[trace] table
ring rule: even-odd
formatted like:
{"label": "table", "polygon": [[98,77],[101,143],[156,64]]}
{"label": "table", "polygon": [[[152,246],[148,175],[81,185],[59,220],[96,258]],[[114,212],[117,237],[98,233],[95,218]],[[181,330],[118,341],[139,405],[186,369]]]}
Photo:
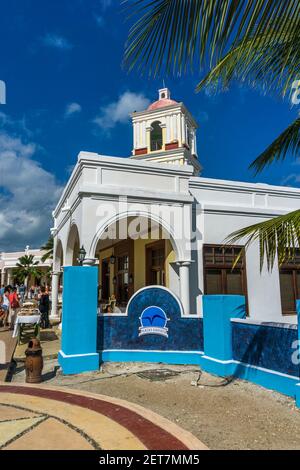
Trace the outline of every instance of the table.
{"label": "table", "polygon": [[40,333],[40,328],[39,326],[41,318],[41,317],[40,313],[36,315],[21,315],[17,316],[12,337],[18,337],[18,343],[20,343],[21,336],[23,328],[23,325],[35,325],[35,329],[34,334],[38,338]]}

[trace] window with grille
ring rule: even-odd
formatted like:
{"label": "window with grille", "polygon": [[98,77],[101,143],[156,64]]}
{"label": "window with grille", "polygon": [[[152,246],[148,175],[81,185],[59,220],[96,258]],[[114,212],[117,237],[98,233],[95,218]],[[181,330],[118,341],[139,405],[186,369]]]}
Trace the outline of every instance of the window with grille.
{"label": "window with grille", "polygon": [[[243,246],[235,246],[225,247],[221,245],[204,245],[204,250],[203,254],[204,260],[204,284],[205,294],[210,295],[219,295],[224,294],[239,295],[243,295],[247,298],[247,286],[246,277],[245,256]],[[242,254],[233,270],[234,262],[240,253]]]}
{"label": "window with grille", "polygon": [[296,314],[296,300],[300,298],[300,250],[297,249],[293,260],[287,260],[283,263],[279,269],[280,287],[281,297],[282,311],[283,315],[291,315]]}

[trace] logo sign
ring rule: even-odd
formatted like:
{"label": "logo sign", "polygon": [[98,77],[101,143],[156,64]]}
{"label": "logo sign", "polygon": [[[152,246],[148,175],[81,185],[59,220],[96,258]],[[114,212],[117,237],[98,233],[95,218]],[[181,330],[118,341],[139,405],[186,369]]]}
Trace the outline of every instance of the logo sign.
{"label": "logo sign", "polygon": [[160,335],[168,338],[168,329],[166,325],[169,320],[166,314],[162,308],[155,306],[150,306],[144,309],[140,317],[140,321],[141,325],[139,328],[139,336],[148,335],[150,334],[155,335]]}

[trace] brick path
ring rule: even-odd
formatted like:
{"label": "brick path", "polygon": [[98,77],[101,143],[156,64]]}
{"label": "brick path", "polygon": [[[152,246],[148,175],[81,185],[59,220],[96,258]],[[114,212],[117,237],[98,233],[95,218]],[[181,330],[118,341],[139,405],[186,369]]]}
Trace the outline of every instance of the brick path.
{"label": "brick path", "polygon": [[72,391],[68,389],[48,388],[41,386],[0,384],[0,449],[6,450],[15,449],[48,450],[61,449],[68,450],[72,449],[135,450],[206,450],[205,446],[191,434],[164,418],[138,405],[133,404],[126,401],[105,396]]}

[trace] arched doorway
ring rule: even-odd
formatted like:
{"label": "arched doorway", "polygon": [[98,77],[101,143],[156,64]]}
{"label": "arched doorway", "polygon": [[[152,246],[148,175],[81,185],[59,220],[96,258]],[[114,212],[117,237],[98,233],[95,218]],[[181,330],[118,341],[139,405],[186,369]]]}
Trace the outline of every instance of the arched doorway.
{"label": "arched doorway", "polygon": [[98,298],[100,306],[108,305],[113,298],[118,311],[124,312],[131,296],[141,288],[150,285],[159,285],[171,288],[179,296],[179,287],[178,268],[176,264],[177,254],[177,248],[169,233],[157,222],[140,215],[135,216],[131,215],[130,217],[118,218],[106,225],[99,234],[95,246],[94,256],[99,261]]}
{"label": "arched doorway", "polygon": [[65,259],[65,265],[68,266],[75,266],[79,264],[78,261],[78,257],[80,246],[80,241],[79,234],[77,226],[73,224],[70,229],[67,243]]}

